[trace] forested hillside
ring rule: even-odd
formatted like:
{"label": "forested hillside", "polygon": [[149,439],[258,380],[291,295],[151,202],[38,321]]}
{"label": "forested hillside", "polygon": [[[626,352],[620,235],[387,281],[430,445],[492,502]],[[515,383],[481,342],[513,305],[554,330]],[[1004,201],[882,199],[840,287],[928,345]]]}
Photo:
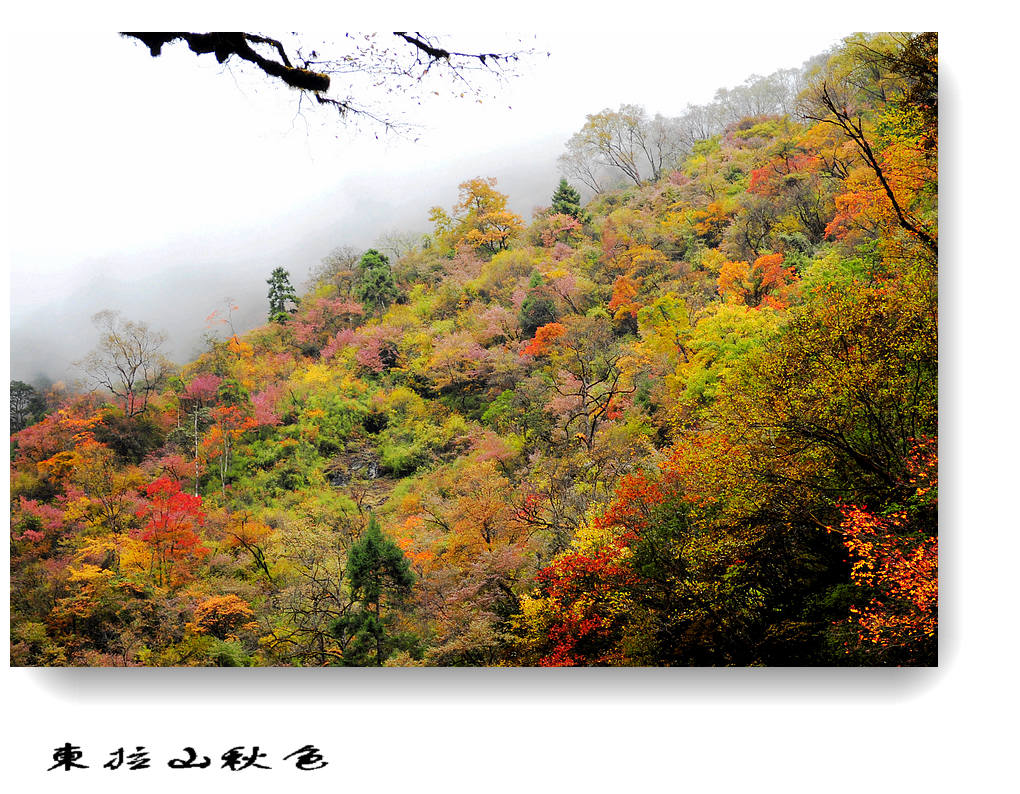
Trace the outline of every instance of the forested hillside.
{"label": "forested hillside", "polygon": [[216,314],[207,352],[181,367],[162,359],[160,334],[111,312],[99,318],[103,337],[84,366],[94,389],[42,392],[11,384],[11,662],[16,665],[931,665],[937,663],[937,190],[937,41],[934,34],[854,36],[807,68],[760,79],[673,120],[630,106],[595,113],[565,147],[562,175],[550,174],[549,204],[526,219],[514,214],[493,178],[466,178],[454,207],[421,208],[431,233],[393,255],[340,247],[322,262],[303,294],[283,263],[268,279],[267,323],[246,333],[234,332],[229,305]]}

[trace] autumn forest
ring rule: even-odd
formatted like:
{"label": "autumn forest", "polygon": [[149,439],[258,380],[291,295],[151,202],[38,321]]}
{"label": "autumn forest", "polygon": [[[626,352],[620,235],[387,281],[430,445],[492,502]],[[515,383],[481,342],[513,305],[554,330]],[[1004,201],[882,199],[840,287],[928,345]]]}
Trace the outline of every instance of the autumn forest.
{"label": "autumn forest", "polygon": [[594,112],[565,144],[544,205],[522,218],[494,178],[465,174],[455,205],[421,209],[428,232],[364,250],[338,245],[301,284],[286,263],[266,274],[266,323],[249,331],[234,327],[236,307],[226,302],[212,315],[204,352],[190,363],[167,360],[164,335],[141,319],[110,311],[97,315],[98,343],[81,365],[81,384],[52,389],[11,382],[11,665],[27,666],[936,666],[938,598],[938,55],[936,34],[857,34],[799,68],[755,78],[671,119],[632,104]]}

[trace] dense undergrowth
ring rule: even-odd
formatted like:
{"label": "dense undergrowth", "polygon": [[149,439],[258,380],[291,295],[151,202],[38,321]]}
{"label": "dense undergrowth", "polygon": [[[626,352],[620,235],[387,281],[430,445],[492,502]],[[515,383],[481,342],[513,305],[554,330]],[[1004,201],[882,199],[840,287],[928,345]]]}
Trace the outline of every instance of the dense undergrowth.
{"label": "dense undergrowth", "polygon": [[852,37],[807,77],[797,114],[745,117],[693,145],[674,169],[597,195],[585,205],[564,182],[528,223],[511,213],[492,179],[467,180],[455,208],[432,210],[433,233],[401,257],[341,250],[327,259],[300,301],[278,291],[270,323],[244,334],[224,334],[139,402],[101,393],[51,393],[37,420],[12,436],[11,570],[12,664],[27,665],[739,665],[934,664],[937,658],[937,57],[933,37]]}

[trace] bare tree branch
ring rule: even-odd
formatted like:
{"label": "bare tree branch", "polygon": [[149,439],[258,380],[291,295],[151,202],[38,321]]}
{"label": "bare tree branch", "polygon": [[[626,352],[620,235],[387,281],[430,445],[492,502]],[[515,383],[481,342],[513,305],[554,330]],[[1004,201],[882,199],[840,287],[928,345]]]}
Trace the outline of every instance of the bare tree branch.
{"label": "bare tree branch", "polygon": [[[153,57],[158,57],[164,45],[177,40],[184,40],[195,54],[214,54],[219,63],[225,63],[230,57],[235,56],[254,64],[269,76],[278,78],[291,87],[313,91],[327,91],[330,86],[330,77],[325,74],[292,66],[281,43],[277,40],[256,34],[236,32],[208,33],[173,32],[160,33],[124,32],[123,36],[137,39],[146,45]],[[267,44],[273,47],[281,57],[281,61],[275,61],[264,57],[250,47],[250,43]]]}
{"label": "bare tree branch", "polygon": [[[504,67],[531,52],[523,50],[500,52],[467,52],[443,48],[435,36],[405,32],[393,33],[402,46],[390,47],[381,44],[376,34],[345,34],[349,49],[353,41],[353,52],[339,52],[333,57],[322,57],[315,48],[305,58],[299,46],[295,47],[297,55],[292,58],[281,40],[259,33],[233,32],[122,32],[122,36],[141,41],[153,57],[158,57],[166,44],[183,41],[195,55],[213,54],[221,65],[235,57],[253,65],[266,75],[302,92],[310,92],[318,105],[333,108],[343,118],[361,117],[381,125],[388,130],[398,130],[412,125],[397,122],[369,108],[365,97],[373,90],[402,94],[414,89],[438,66],[447,77],[466,89],[461,93],[478,93],[465,72],[474,70],[504,77]],[[356,88],[348,85],[347,90],[360,97],[329,95],[339,75],[366,79],[369,85]],[[259,52],[257,47],[268,48],[273,54]]]}

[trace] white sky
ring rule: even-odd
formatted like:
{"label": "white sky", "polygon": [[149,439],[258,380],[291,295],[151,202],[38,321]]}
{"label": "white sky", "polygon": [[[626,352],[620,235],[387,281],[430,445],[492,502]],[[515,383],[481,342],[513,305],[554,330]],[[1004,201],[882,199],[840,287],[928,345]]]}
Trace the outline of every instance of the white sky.
{"label": "white sky", "polygon": [[[496,176],[515,209],[527,218],[535,206],[546,203],[559,177],[554,163],[567,138],[583,124],[585,114],[629,102],[666,115],[678,115],[688,103],[708,102],[718,87],[737,85],[750,75],[795,66],[836,43],[847,31],[760,33],[729,31],[724,37],[694,34],[665,25],[648,32],[546,33],[523,40],[539,51],[508,84],[492,85],[481,103],[444,94],[417,106],[389,96],[387,109],[413,113],[418,141],[343,128],[316,107],[297,115],[296,93],[251,75],[245,66],[224,70],[209,55],[198,59],[179,42],[154,60],[140,44],[103,30],[49,35],[48,46],[61,57],[40,59],[34,37],[12,41],[12,62],[32,65],[31,80],[15,80],[9,88],[10,217],[12,336],[12,377],[30,380],[43,373],[58,378],[70,374],[67,363],[89,351],[95,339],[89,317],[108,307],[171,333],[171,353],[181,362],[195,354],[207,316],[228,295],[241,305],[241,324],[258,324],[265,314],[265,279],[276,265],[288,267],[296,284],[336,245],[369,246],[386,230],[426,231],[428,207],[453,205],[460,181],[477,176]],[[480,37],[463,34],[456,40],[468,47]]]}

